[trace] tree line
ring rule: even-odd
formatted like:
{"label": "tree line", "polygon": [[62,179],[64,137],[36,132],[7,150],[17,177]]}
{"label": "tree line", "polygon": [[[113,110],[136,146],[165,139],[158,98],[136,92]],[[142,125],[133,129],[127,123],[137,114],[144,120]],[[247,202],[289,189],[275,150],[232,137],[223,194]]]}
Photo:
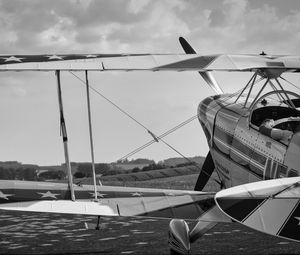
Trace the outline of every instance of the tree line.
{"label": "tree line", "polygon": [[[65,171],[59,170],[50,170],[38,173],[38,169],[29,167],[25,168],[24,167],[14,168],[0,167],[0,179],[5,180],[21,180],[34,181],[55,180],[59,180],[66,179],[66,175]],[[170,167],[160,164],[153,163],[140,169],[141,168],[136,167],[132,169],[126,170],[119,167],[114,166],[110,164],[103,163],[95,164],[95,169],[96,175],[102,174],[102,176],[122,174],[131,173],[135,173],[145,171],[158,170],[168,168],[173,168],[172,166]],[[76,178],[92,177],[92,163],[76,163],[76,171],[73,163],[72,167],[75,172],[73,175]],[[191,163],[177,164],[175,167],[181,167],[191,165]]]}
{"label": "tree line", "polygon": [[39,174],[36,168],[29,168],[31,167],[25,168],[24,167],[14,168],[0,167],[0,179],[5,180],[18,180],[37,181],[41,181],[51,179],[62,179],[66,178],[66,175],[64,171],[60,171],[51,170],[43,172]]}
{"label": "tree line", "polygon": [[[136,167],[132,169],[126,170],[123,169],[119,167],[112,166],[109,164],[102,163],[98,164],[95,164],[95,171],[96,175],[101,174],[102,176],[113,175],[122,174],[135,173],[143,171],[147,171],[163,169],[167,168],[165,165],[153,163],[140,169],[140,168]],[[75,179],[76,178],[92,177],[92,164],[90,163],[79,163],[78,168],[77,166],[77,171],[74,175]]]}

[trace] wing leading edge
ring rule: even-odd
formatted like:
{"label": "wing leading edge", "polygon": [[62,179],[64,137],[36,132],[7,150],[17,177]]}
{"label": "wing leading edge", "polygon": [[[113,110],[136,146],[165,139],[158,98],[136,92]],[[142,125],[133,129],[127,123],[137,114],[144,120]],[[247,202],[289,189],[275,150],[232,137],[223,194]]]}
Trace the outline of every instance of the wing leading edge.
{"label": "wing leading edge", "polygon": [[290,72],[300,72],[300,58],[296,56],[277,56],[245,55],[228,55],[224,54],[214,55],[184,54],[79,54],[66,54],[64,55],[0,55],[0,71],[53,71],[57,70],[66,71],[80,71],[84,70],[93,71],[197,71],[201,72],[216,71],[251,71],[259,69],[279,69]]}
{"label": "wing leading edge", "polygon": [[6,210],[56,213],[79,214],[105,216],[139,216],[167,218],[197,219],[209,208],[214,204],[213,198],[214,193],[174,190],[154,189],[121,187],[101,186],[97,187],[99,201],[94,201],[93,196],[93,185],[74,186],[76,201],[71,201],[67,184],[57,183],[34,182],[20,181],[0,181],[0,209]]}

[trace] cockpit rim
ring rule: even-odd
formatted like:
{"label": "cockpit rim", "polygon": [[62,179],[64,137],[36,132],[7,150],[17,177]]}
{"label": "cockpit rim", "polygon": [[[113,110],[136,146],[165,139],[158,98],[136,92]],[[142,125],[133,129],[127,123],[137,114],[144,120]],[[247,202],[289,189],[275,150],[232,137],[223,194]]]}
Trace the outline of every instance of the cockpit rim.
{"label": "cockpit rim", "polygon": [[[275,121],[281,119],[287,119],[290,117],[300,117],[300,111],[296,109],[298,108],[293,108],[286,103],[282,102],[281,103],[277,105],[273,105],[265,106],[264,105],[257,107],[257,105],[263,101],[263,99],[273,94],[283,93],[284,94],[291,95],[300,100],[300,95],[294,92],[286,90],[278,90],[274,91],[271,91],[266,93],[258,98],[256,101],[252,102],[251,106],[249,108],[249,113],[250,113],[248,117],[249,119],[249,126],[255,129],[258,129],[263,120],[268,118],[270,119],[274,119]],[[273,116],[265,116],[259,121],[253,121],[255,112],[256,111],[260,109],[274,109],[278,108],[279,109],[291,109],[285,112],[290,112],[290,115],[282,116],[279,118],[275,118],[275,120]]]}

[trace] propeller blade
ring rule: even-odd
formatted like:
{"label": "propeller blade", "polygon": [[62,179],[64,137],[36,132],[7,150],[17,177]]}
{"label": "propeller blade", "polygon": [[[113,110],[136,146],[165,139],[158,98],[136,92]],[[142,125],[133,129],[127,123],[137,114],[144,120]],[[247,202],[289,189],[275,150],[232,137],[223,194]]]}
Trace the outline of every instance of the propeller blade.
{"label": "propeller blade", "polygon": [[197,191],[202,191],[212,174],[215,168],[215,166],[210,152],[208,152],[208,153],[202,167],[202,169],[198,177],[194,190]]}
{"label": "propeller blade", "polygon": [[179,37],[179,41],[186,54],[196,54],[196,52],[192,47],[183,37]]}
{"label": "propeller blade", "polygon": [[[199,73],[206,82],[215,92],[219,94],[223,94],[224,93],[218,84],[211,72],[199,72]],[[196,52],[192,47],[183,37],[179,37],[179,41],[186,54],[196,54]],[[214,59],[210,59],[209,58],[208,63],[213,60]]]}

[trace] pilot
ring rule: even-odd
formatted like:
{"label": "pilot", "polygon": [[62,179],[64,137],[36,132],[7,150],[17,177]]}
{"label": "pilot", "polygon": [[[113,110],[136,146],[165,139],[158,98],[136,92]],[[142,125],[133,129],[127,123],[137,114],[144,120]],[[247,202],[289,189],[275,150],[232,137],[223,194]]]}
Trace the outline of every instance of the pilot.
{"label": "pilot", "polygon": [[265,119],[259,128],[259,132],[272,138],[275,140],[279,140],[284,143],[287,144],[290,140],[293,134],[293,132],[288,130],[284,130],[276,128],[273,128],[275,124],[275,121],[272,119]]}
{"label": "pilot", "polygon": [[275,123],[273,119],[265,119],[262,123],[259,128],[259,132],[270,137],[271,137],[271,131]]}

